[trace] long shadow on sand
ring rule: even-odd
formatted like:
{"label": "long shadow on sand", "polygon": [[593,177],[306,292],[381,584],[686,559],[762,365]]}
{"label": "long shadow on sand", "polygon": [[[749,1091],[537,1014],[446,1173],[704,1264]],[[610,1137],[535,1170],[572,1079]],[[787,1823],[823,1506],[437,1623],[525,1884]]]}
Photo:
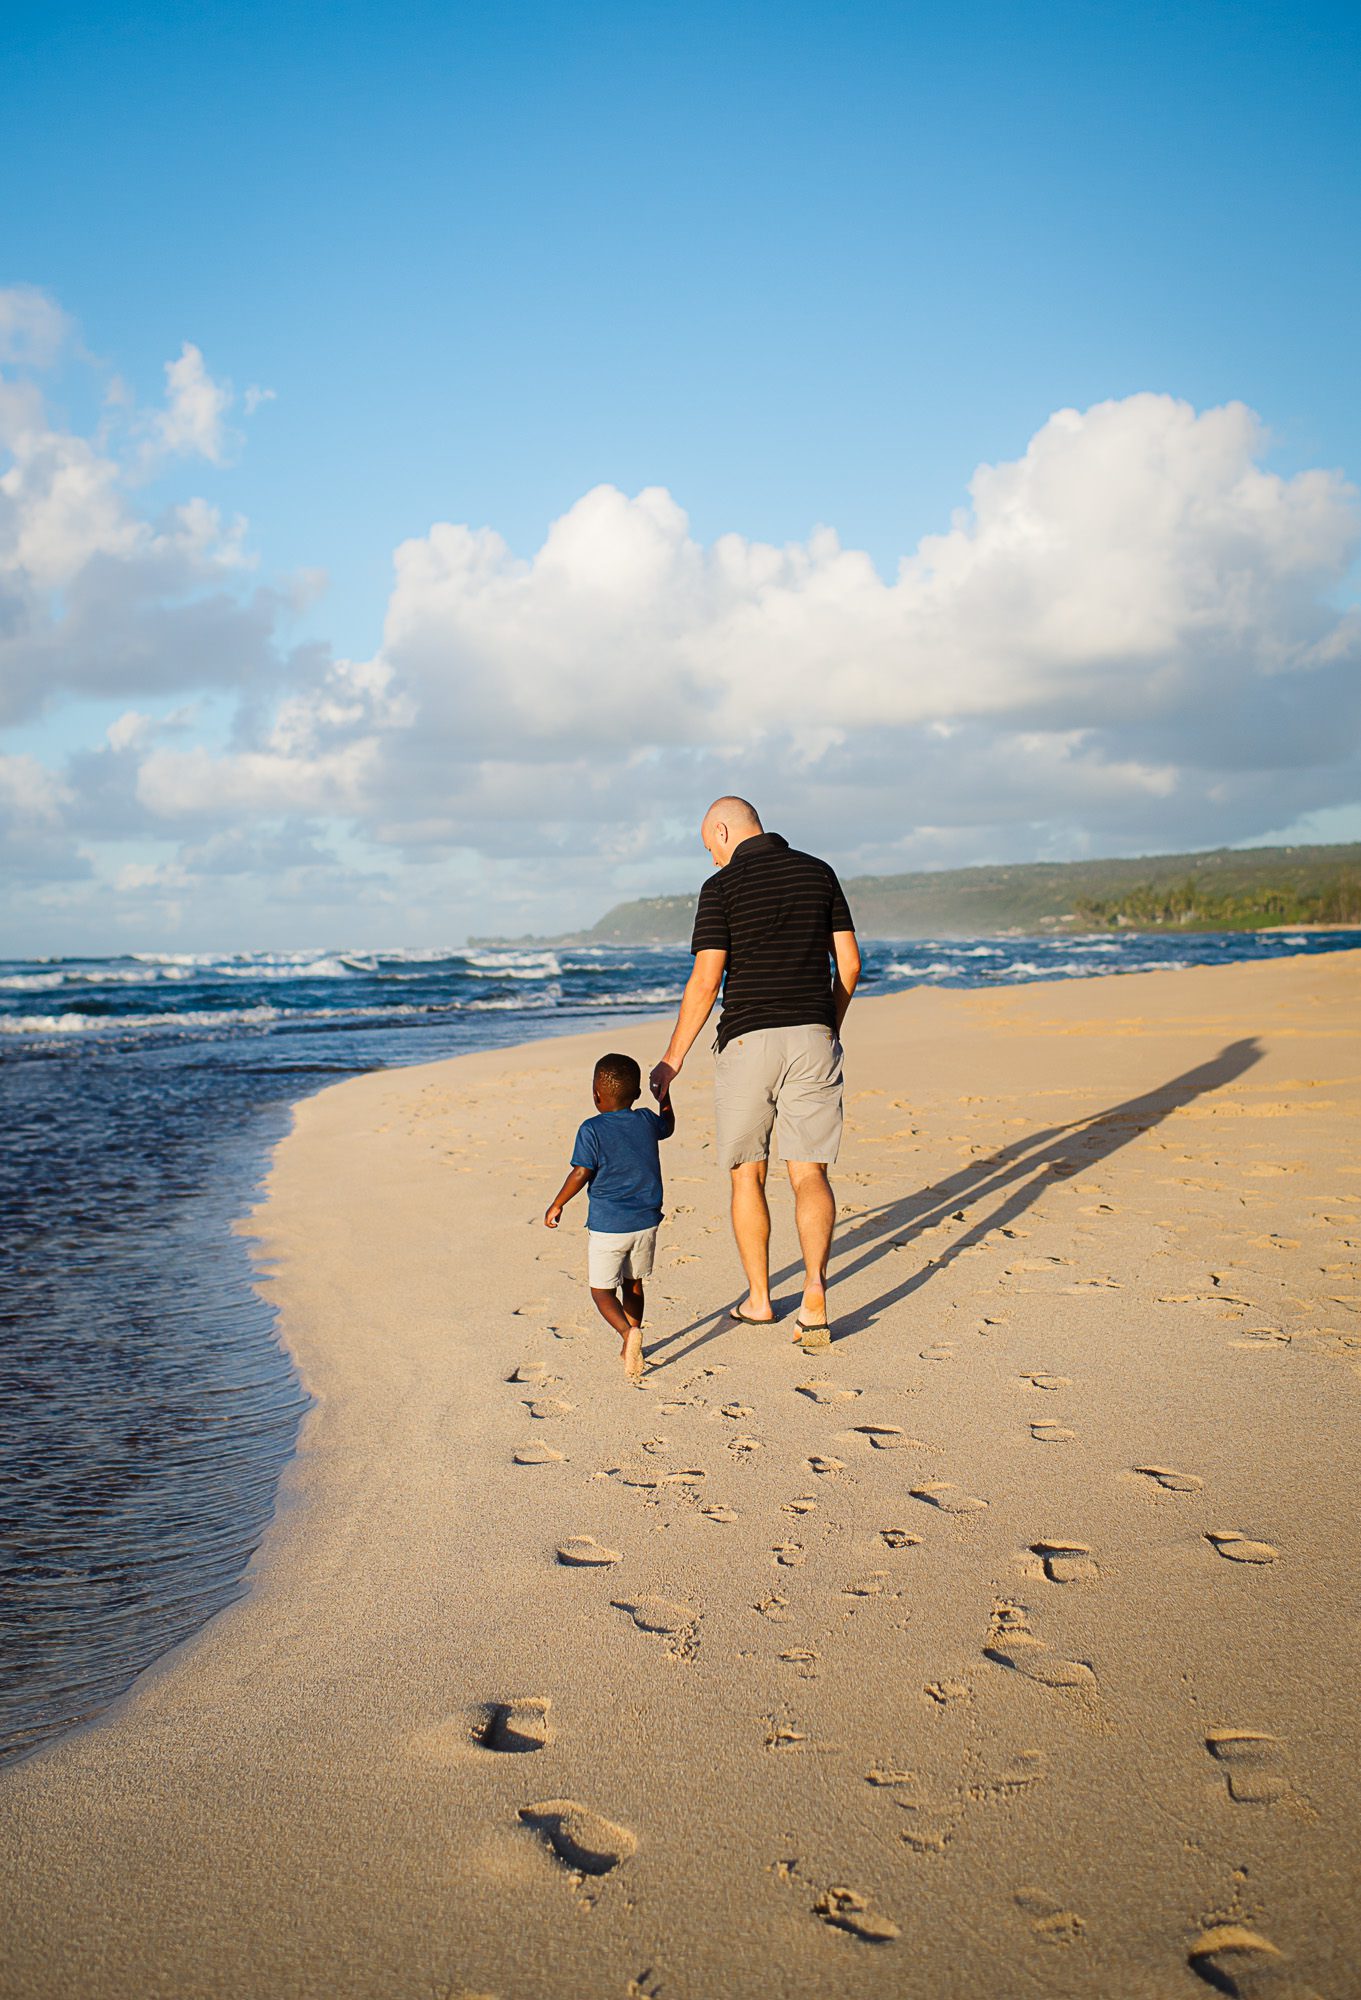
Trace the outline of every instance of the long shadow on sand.
{"label": "long shadow on sand", "polygon": [[[1201,1095],[1234,1081],[1262,1059],[1263,1049],[1254,1037],[1227,1044],[1217,1055],[1161,1085],[1092,1116],[1034,1132],[922,1190],[864,1211],[837,1232],[831,1278],[838,1286],[892,1254],[904,1250],[927,1231],[952,1218],[970,1225],[941,1252],[869,1301],[837,1320],[834,1338],[839,1341],[874,1324],[879,1315],[916,1292],[968,1250],[1021,1216],[1054,1181],[1095,1167],[1132,1140]],[[732,1325],[726,1304],[718,1316],[708,1313],[647,1349],[652,1371],[680,1363],[722,1334],[740,1331],[746,1340],[751,1330]],[[772,1289],[801,1276],[802,1266],[794,1262],[772,1275]],[[968,1211],[987,1209],[971,1220]]]}

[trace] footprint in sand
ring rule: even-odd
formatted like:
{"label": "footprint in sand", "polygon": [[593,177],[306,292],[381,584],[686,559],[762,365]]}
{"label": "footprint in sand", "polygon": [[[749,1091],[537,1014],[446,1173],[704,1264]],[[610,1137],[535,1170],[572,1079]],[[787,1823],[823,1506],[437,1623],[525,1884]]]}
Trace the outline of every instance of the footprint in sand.
{"label": "footprint in sand", "polygon": [[970,1699],[972,1694],[966,1683],[952,1679],[945,1679],[926,1684],[923,1691],[933,1702],[942,1707]]}
{"label": "footprint in sand", "polygon": [[520,1807],[519,1818],[542,1835],[558,1859],[577,1874],[596,1876],[607,1874],[634,1854],[638,1843],[632,1831],[569,1799],[555,1799]]}
{"label": "footprint in sand", "polygon": [[1235,1531],[1208,1531],[1205,1537],[1220,1555],[1230,1560],[1261,1565],[1273,1563],[1280,1553],[1275,1547],[1267,1543],[1250,1539]]}
{"label": "footprint in sand", "polygon": [[564,1454],[546,1445],[532,1443],[517,1447],[513,1453],[513,1463],[524,1466],[564,1462]]}
{"label": "footprint in sand", "polygon": [[755,1604],[753,1608],[770,1623],[785,1623],[792,1622],[792,1614],[789,1609],[789,1599],[782,1594],[777,1592],[769,1595]]}
{"label": "footprint in sand", "polygon": [[772,1548],[772,1553],[777,1564],[783,1567],[793,1568],[802,1566],[806,1559],[806,1553],[802,1545],[795,1542],[786,1542]]}
{"label": "footprint in sand", "polygon": [[835,1457],[814,1455],[807,1462],[811,1470],[819,1476],[834,1477],[843,1470],[845,1462]]}
{"label": "footprint in sand", "polygon": [[1177,1492],[1197,1492],[1202,1490],[1203,1482],[1199,1477],[1170,1468],[1150,1464],[1135,1466],[1135,1472],[1151,1479],[1166,1490]]}
{"label": "footprint in sand", "polygon": [[967,1787],[966,1795],[972,1802],[993,1804],[1013,1798],[1027,1791],[1046,1777],[1046,1760],[1043,1752],[1037,1749],[1021,1750],[990,1777]]}
{"label": "footprint in sand", "polygon": [[555,1379],[551,1377],[546,1363],[542,1361],[524,1361],[519,1364],[506,1379],[508,1383],[541,1386]]}
{"label": "footprint in sand", "polygon": [[922,1486],[910,1490],[912,1496],[944,1512],[952,1514],[969,1514],[984,1510],[989,1502],[969,1494],[961,1488],[949,1482],[930,1482]]}
{"label": "footprint in sand", "polygon": [[698,1615],[686,1605],[659,1596],[649,1595],[634,1601],[614,1600],[613,1607],[626,1613],[640,1632],[665,1638],[668,1642],[667,1650],[677,1657],[692,1657],[698,1646]]}
{"label": "footprint in sand", "polygon": [[1039,1373],[1025,1373],[1018,1378],[1029,1383],[1037,1389],[1048,1392],[1054,1392],[1071,1385],[1071,1378],[1062,1375]]}
{"label": "footprint in sand", "polygon": [[705,1519],[722,1524],[730,1524],[736,1522],[739,1517],[736,1510],[720,1502],[703,1506],[698,1510]]}
{"label": "footprint in sand", "polygon": [[783,1750],[796,1749],[808,1741],[808,1732],[802,1730],[792,1723],[781,1721],[771,1715],[762,1719],[766,1722],[765,1748],[769,1750]]}
{"label": "footprint in sand", "polygon": [[581,1535],[570,1538],[557,1548],[556,1557],[559,1564],[571,1567],[607,1567],[618,1563],[622,1558],[620,1553],[603,1545],[590,1535]]}
{"label": "footprint in sand", "polygon": [[762,1448],[762,1441],[747,1434],[739,1434],[728,1441],[727,1450],[739,1456],[748,1456],[754,1454]]}
{"label": "footprint in sand", "polygon": [[808,1495],[795,1497],[782,1504],[781,1511],[794,1516],[803,1516],[816,1510],[818,1504],[815,1497]]}
{"label": "footprint in sand", "polygon": [[654,1467],[624,1462],[604,1469],[591,1476],[596,1477],[617,1477],[622,1485],[643,1491],[656,1490],[660,1476]]}
{"label": "footprint in sand", "polygon": [[561,1398],[550,1397],[530,1401],[526,1406],[532,1419],[545,1420],[563,1417],[572,1413],[575,1406]]}
{"label": "footprint in sand", "polygon": [[953,1345],[949,1343],[941,1342],[928,1347],[920,1351],[920,1358],[931,1361],[940,1362],[948,1361],[954,1358],[955,1351]]}
{"label": "footprint in sand", "polygon": [[816,1677],[816,1670],[820,1655],[815,1649],[800,1647],[786,1649],[777,1656],[782,1663],[794,1666],[802,1678],[811,1679]]}
{"label": "footprint in sand", "polygon": [[1053,1653],[1029,1628],[1027,1612],[1023,1606],[1003,1602],[995,1606],[989,1643],[984,1649],[984,1657],[1019,1673],[1026,1678],[1053,1689],[1096,1689],[1097,1680],[1092,1668],[1085,1662],[1065,1660]]}
{"label": "footprint in sand", "polygon": [[841,1401],[853,1400],[861,1395],[862,1391],[858,1389],[841,1387],[830,1381],[811,1380],[795,1386],[796,1392],[821,1405],[831,1405]]}
{"label": "footprint in sand", "polygon": [[884,1591],[888,1573],[883,1571],[873,1571],[852,1580],[843,1586],[842,1595],[862,1599],[880,1596]]}
{"label": "footprint in sand", "polygon": [[906,1547],[921,1545],[921,1538],[902,1528],[887,1528],[879,1530],[880,1538],[889,1549],[900,1549]]}
{"label": "footprint in sand", "polygon": [[1086,1926],[1083,1918],[1057,1901],[1043,1890],[1027,1887],[1014,1892],[1014,1905],[1029,1918],[1031,1934],[1046,1942],[1067,1946],[1083,1941]]}
{"label": "footprint in sand", "polygon": [[847,1887],[834,1886],[818,1897],[813,1907],[815,1913],[826,1924],[865,1942],[880,1944],[893,1941],[900,1936],[899,1926],[890,1919],[874,1912],[863,1895]]}
{"label": "footprint in sand", "polygon": [[880,1450],[892,1450],[912,1447],[919,1448],[919,1441],[908,1436],[901,1428],[891,1425],[863,1425],[854,1427],[856,1433],[867,1438],[873,1449]]}
{"label": "footprint in sand", "polygon": [[1279,1761],[1280,1740],[1268,1732],[1249,1729],[1217,1728],[1206,1733],[1206,1746],[1211,1756],[1224,1765],[1228,1795],[1236,1803],[1273,1804],[1289,1795],[1290,1787],[1287,1780],[1275,1767]]}
{"label": "footprint in sand", "polygon": [[734,1402],[723,1407],[720,1412],[721,1417],[732,1420],[742,1420],[750,1417],[753,1413],[751,1408]]}
{"label": "footprint in sand", "polygon": [[503,1753],[527,1753],[540,1750],[553,1740],[553,1731],[548,1716],[552,1703],[549,1697],[521,1697],[489,1705],[487,1721],[481,1735],[484,1747]]}
{"label": "footprint in sand", "polygon": [[1039,1420],[1031,1422],[1030,1427],[1031,1436],[1035,1441],[1061,1443],[1076,1441],[1077,1434],[1072,1430],[1052,1421]]}
{"label": "footprint in sand", "polygon": [[1031,1545],[1032,1552],[1040,1557],[1047,1580],[1057,1584],[1068,1584],[1098,1580],[1100,1573],[1089,1546],[1073,1541],[1043,1540]]}
{"label": "footprint in sand", "polygon": [[1217,1924],[1202,1932],[1190,1947],[1187,1955],[1190,1966],[1207,1985],[1242,2000],[1320,2000],[1316,1990],[1291,1978],[1284,1955],[1270,1941],[1238,1923]]}

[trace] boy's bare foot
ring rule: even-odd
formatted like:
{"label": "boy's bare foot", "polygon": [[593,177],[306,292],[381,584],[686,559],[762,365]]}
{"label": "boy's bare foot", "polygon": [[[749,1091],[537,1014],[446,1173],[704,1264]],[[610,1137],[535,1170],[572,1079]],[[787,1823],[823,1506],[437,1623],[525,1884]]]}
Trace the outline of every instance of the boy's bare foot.
{"label": "boy's bare foot", "polygon": [[625,1372],[629,1379],[635,1381],[641,1379],[644,1367],[642,1335],[641,1328],[631,1325],[623,1343],[622,1356]]}

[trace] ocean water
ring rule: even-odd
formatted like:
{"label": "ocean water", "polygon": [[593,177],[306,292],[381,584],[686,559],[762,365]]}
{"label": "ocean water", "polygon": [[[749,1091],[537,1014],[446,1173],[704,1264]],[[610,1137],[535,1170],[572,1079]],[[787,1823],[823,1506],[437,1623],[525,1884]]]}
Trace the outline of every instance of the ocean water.
{"label": "ocean water", "polygon": [[[0,961],[0,1323],[0,1762],[21,1755],[109,1706],[147,1666],[239,1593],[246,1565],[272,1512],[279,1474],[294,1447],[305,1401],[266,1304],[252,1290],[248,1251],[231,1224],[245,1211],[294,1100],[345,1075],[589,1028],[648,1062],[657,1052],[628,1018],[668,1007],[678,997],[690,960],[673,947],[600,949],[136,955],[113,959]],[[983,939],[867,945],[865,991],[1025,982],[1358,947],[1361,934]],[[545,1147],[546,1199],[562,1162]]]}

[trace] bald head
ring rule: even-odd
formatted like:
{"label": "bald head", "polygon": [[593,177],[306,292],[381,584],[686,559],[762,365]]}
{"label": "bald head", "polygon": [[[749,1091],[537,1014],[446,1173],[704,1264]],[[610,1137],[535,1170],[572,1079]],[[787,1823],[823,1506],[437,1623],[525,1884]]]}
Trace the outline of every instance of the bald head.
{"label": "bald head", "polygon": [[717,866],[724,867],[738,844],[764,830],[759,815],[749,802],[737,796],[730,795],[716,799],[707,810],[701,826],[701,840]]}

